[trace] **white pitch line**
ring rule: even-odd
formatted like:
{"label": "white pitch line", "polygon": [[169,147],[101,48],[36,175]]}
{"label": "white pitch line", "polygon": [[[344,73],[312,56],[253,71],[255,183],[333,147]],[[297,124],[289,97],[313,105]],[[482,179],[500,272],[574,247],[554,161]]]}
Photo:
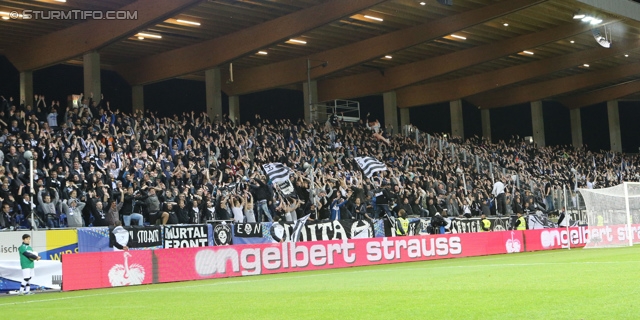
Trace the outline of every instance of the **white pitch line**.
{"label": "white pitch line", "polygon": [[[297,276],[277,277],[250,279],[246,280],[226,281],[205,284],[195,285],[174,286],[150,288],[130,291],[123,291],[84,295],[47,299],[24,301],[20,301],[9,303],[0,304],[0,306],[19,305],[23,304],[48,302],[84,298],[101,296],[125,294],[135,294],[140,292],[144,292],[190,288],[215,286],[233,284],[239,284],[266,281],[270,281],[286,279],[294,279],[315,277],[324,276],[333,276],[335,272],[330,273],[310,274]],[[504,264],[486,264],[462,266],[434,266],[415,268],[399,268],[403,270],[445,269],[474,268],[484,267],[488,267],[492,268],[497,267],[530,266],[558,265],[569,264],[624,264],[632,262],[636,262],[640,263],[640,261],[585,261],[581,262],[560,262],[538,263]],[[386,266],[393,266],[394,268],[367,270],[355,270],[349,271],[346,273],[381,272],[388,272],[390,271],[397,272],[398,269],[395,264],[390,264]],[[332,271],[340,272],[344,273],[344,269],[332,269]],[[282,274],[273,274],[276,275],[287,275],[287,273]],[[204,280],[213,280],[211,279],[201,279]],[[232,279],[238,279],[237,277]]]}

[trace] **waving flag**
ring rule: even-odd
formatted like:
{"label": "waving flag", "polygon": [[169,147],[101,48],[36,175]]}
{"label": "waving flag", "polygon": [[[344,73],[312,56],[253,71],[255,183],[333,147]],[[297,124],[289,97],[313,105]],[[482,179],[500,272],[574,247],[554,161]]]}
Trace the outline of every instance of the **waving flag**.
{"label": "waving flag", "polygon": [[388,170],[385,164],[371,157],[356,157],[355,159],[359,166],[368,178],[371,178],[375,172],[384,171]]}
{"label": "waving flag", "polygon": [[310,216],[310,214],[307,215],[297,220],[294,226],[292,238],[292,242],[297,242],[299,241],[299,237],[302,229],[305,225],[306,222]]}
{"label": "waving flag", "polygon": [[281,163],[270,163],[268,164],[264,164],[263,167],[266,173],[271,180],[275,183],[279,183],[284,182],[289,180],[289,175],[291,171],[290,169]]}

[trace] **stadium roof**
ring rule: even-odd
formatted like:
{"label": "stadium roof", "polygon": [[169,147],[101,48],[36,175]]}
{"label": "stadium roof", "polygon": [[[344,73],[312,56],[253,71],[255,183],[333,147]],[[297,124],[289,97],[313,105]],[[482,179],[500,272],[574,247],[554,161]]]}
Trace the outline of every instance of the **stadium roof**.
{"label": "stadium roof", "polygon": [[[614,8],[601,9],[591,6],[595,0],[453,0],[451,7],[432,0],[103,0],[37,0],[31,1],[5,0],[0,3],[0,51],[21,71],[35,70],[59,63],[82,64],[82,54],[98,50],[103,69],[118,71],[131,85],[147,84],[173,78],[204,80],[204,70],[220,67],[229,79],[229,64],[233,63],[234,82],[222,85],[227,95],[238,95],[281,87],[299,87],[307,78],[307,59],[329,62],[325,68],[312,68],[311,77],[318,80],[319,100],[357,97],[397,90],[398,107],[411,107],[465,98],[481,108],[495,108],[549,98],[558,99],[568,107],[581,107],[608,100],[627,97],[640,90],[640,49],[640,22]],[[137,13],[137,20],[83,20],[11,19],[9,12],[28,10],[124,10]],[[593,29],[600,33],[604,42],[611,42],[611,48],[604,48],[594,40]],[[630,1],[620,0],[635,7],[639,5]]]}

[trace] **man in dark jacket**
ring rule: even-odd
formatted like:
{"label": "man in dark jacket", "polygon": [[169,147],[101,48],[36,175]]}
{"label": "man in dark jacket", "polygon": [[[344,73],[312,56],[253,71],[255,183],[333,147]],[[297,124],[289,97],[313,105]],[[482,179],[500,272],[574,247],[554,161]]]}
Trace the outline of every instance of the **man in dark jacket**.
{"label": "man in dark jacket", "polygon": [[272,216],[270,211],[268,207],[269,202],[273,197],[273,191],[265,183],[258,179],[255,178],[251,180],[250,190],[256,203],[257,208],[256,221],[258,223],[262,222],[262,214],[266,215],[269,221],[272,222]]}

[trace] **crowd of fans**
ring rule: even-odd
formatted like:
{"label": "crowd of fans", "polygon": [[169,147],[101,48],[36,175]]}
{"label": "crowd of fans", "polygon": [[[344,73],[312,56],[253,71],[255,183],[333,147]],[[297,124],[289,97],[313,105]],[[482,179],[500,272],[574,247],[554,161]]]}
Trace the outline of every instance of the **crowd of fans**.
{"label": "crowd of fans", "polygon": [[[535,210],[551,211],[564,205],[554,195],[560,190],[613,186],[623,181],[638,181],[637,168],[640,158],[605,152],[597,153],[565,146],[539,148],[519,138],[493,143],[474,137],[464,140],[444,135],[405,135],[390,127],[382,128],[377,120],[366,119],[356,123],[340,123],[335,115],[326,123],[263,119],[259,116],[242,123],[225,115],[211,119],[204,113],[185,113],[160,118],[152,111],[125,113],[113,108],[102,98],[82,97],[77,104],[65,105],[36,94],[33,107],[0,96],[0,176],[1,228],[59,227],[108,226],[121,219],[126,224],[175,224],[200,223],[211,220],[230,220],[250,222],[271,221],[275,218],[290,221],[311,213],[310,219],[376,219],[385,214],[432,217],[453,216],[507,215]],[[270,181],[261,165],[279,161],[293,170],[290,178],[293,188]],[[384,162],[388,168],[371,178],[364,176],[354,159],[358,156],[370,156]],[[34,157],[33,172],[27,159]],[[31,196],[31,174],[35,196]]]}

